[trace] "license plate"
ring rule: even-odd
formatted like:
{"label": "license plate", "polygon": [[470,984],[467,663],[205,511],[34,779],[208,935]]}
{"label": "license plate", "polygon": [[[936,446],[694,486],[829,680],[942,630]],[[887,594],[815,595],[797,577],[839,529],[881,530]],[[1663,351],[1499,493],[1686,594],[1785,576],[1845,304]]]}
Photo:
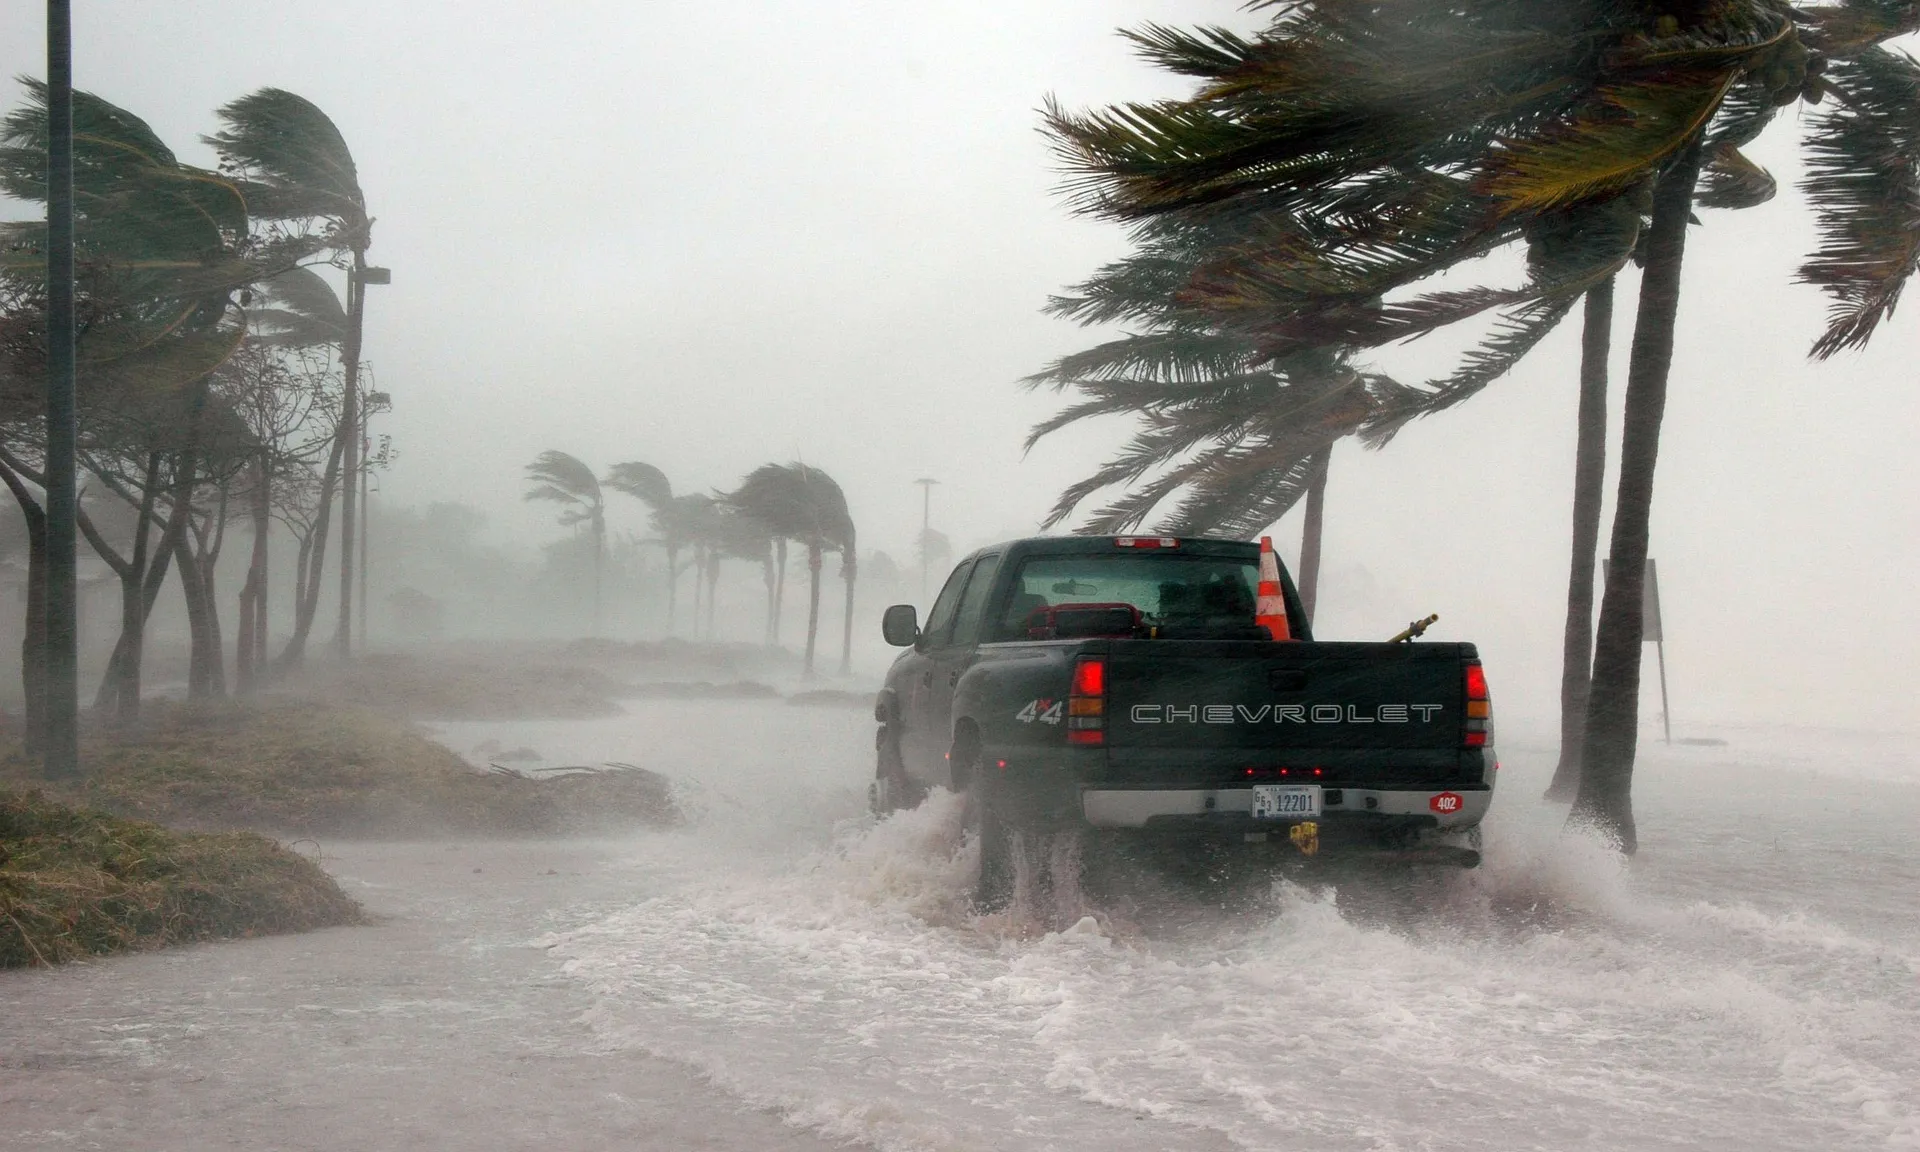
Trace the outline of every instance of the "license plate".
{"label": "license plate", "polygon": [[1257,819],[1282,819],[1319,817],[1322,813],[1323,791],[1320,785],[1253,785],[1252,816]]}

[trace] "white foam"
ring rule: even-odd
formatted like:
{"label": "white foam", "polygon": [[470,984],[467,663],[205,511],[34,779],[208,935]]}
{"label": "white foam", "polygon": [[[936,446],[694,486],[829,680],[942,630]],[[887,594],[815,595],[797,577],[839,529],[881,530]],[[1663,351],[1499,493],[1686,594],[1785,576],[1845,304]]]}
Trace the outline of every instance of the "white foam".
{"label": "white foam", "polygon": [[[1561,809],[1538,805],[1511,775],[1488,832],[1486,865],[1468,874],[1333,870],[1334,883],[1304,875],[1219,907],[1153,906],[1162,891],[1143,880],[1110,907],[1111,886],[1083,891],[1071,856],[1053,861],[1066,882],[995,918],[970,915],[966,898],[976,850],[963,835],[960,799],[938,792],[920,809],[878,822],[854,814],[866,754],[848,749],[846,770],[705,777],[731,799],[709,807],[708,826],[636,846],[636,867],[655,895],[550,945],[600,999],[589,1021],[602,1045],[639,1048],[690,1063],[746,1101],[831,1136],[889,1149],[958,1148],[1920,1148],[1920,938],[1911,919],[1890,920],[1872,910],[1911,905],[1912,854],[1868,813],[1828,827],[1817,809],[1756,829],[1751,812],[1701,807],[1698,780],[1651,778],[1641,797],[1643,856],[1630,866],[1598,838],[1564,833]],[[782,820],[805,827],[774,850],[753,847]],[[1835,850],[1773,850],[1773,839]]]}

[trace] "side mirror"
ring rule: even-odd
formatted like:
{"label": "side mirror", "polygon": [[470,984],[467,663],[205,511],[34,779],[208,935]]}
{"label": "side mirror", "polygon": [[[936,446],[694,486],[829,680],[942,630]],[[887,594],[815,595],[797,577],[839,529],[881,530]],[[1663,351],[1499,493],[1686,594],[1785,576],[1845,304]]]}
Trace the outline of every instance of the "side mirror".
{"label": "side mirror", "polygon": [[897,647],[907,647],[915,644],[920,634],[917,622],[917,612],[912,604],[893,605],[886,609],[882,621],[883,636],[888,644]]}

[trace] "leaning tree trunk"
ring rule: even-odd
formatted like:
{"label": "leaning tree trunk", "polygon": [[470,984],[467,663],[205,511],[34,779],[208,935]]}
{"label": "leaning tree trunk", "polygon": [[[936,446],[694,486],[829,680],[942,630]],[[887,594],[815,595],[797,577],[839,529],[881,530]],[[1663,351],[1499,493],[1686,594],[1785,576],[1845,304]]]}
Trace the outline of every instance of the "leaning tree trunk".
{"label": "leaning tree trunk", "polygon": [[1702,141],[1697,137],[1661,176],[1656,190],[1628,373],[1619,478],[1610,547],[1610,564],[1600,614],[1583,746],[1580,784],[1569,819],[1597,827],[1616,838],[1622,850],[1630,854],[1638,848],[1630,794],[1637,741],[1639,680],[1642,651],[1643,582],[1659,439],[1672,361],[1686,234],[1701,161]]}
{"label": "leaning tree trunk", "polygon": [[236,689],[242,695],[255,692],[264,670],[262,655],[265,645],[266,604],[271,513],[270,471],[263,455],[256,460],[251,510],[252,544],[248,572],[240,595],[236,650]]}
{"label": "leaning tree trunk", "polygon": [[1572,518],[1572,551],[1564,632],[1561,695],[1561,734],[1559,758],[1546,799],[1567,802],[1577,793],[1591,672],[1595,565],[1602,508],[1606,453],[1608,369],[1612,328],[1614,281],[1611,277],[1588,291],[1585,303]]}
{"label": "leaning tree trunk", "polygon": [[150,452],[142,481],[132,543],[128,558],[120,557],[82,508],[76,515],[77,526],[102,560],[113,570],[121,585],[122,626],[95,697],[95,711],[112,714],[123,727],[136,722],[139,714],[145,623],[158,589],[154,569],[162,580],[175,538],[172,518],[162,528],[160,549],[156,557],[151,548],[151,535],[160,489],[161,453]]}
{"label": "leaning tree trunk", "polygon": [[198,539],[204,550],[196,556],[201,576],[201,592],[205,616],[204,624],[207,631],[205,650],[209,665],[207,673],[213,696],[226,696],[223,631],[218,610],[217,579],[218,562],[223,548],[227,521],[229,491],[223,484],[210,547],[204,547],[204,538]]}
{"label": "leaning tree trunk", "polygon": [[22,737],[25,755],[35,756],[42,750],[46,735],[46,611],[47,607],[46,536],[46,515],[43,507],[35,500],[18,473],[12,468],[0,463],[0,478],[15,498],[26,524],[29,550],[21,660],[22,687],[24,700]]}
{"label": "leaning tree trunk", "polygon": [[275,670],[280,671],[298,667],[303,663],[305,650],[317,613],[333,496],[339,485],[344,443],[336,436],[322,480],[315,520],[306,540],[302,541],[299,596],[296,601],[294,631],[276,661]]}
{"label": "leaning tree trunk", "polygon": [[188,617],[190,642],[188,689],[189,699],[205,699],[213,696],[212,665],[207,649],[209,634],[206,587],[199,559],[191,545],[183,541],[178,551],[177,563]]}
{"label": "leaning tree trunk", "polygon": [[707,624],[707,639],[711,642],[717,639],[717,588],[721,572],[722,556],[717,550],[710,557],[707,575],[707,597],[706,602]]}
{"label": "leaning tree trunk", "polygon": [[810,543],[808,550],[808,563],[810,575],[808,627],[802,675],[813,676],[820,603],[820,582],[823,563],[823,549],[818,543]]}
{"label": "leaning tree trunk", "polygon": [[1305,508],[1298,589],[1308,626],[1312,625],[1317,597],[1317,589],[1321,557],[1325,498],[1332,446],[1330,442],[1313,455],[1310,465],[1310,479]]}
{"label": "leaning tree trunk", "polygon": [[174,549],[179,546],[183,523],[176,517],[170,517],[163,527],[159,543],[137,586],[137,598],[130,605],[124,597],[129,590],[123,583],[123,632],[96,700],[96,708],[112,701],[116,722],[124,728],[133,725],[140,717],[144,652],[144,633],[172,563]]}

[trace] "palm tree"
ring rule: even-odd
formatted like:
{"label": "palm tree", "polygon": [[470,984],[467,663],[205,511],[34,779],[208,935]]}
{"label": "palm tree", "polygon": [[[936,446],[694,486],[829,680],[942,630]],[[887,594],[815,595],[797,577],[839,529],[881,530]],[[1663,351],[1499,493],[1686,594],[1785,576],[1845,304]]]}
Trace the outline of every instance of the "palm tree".
{"label": "palm tree", "polygon": [[[304,248],[317,244],[346,255],[348,266],[347,324],[342,347],[345,383],[339,428],[345,481],[341,490],[340,613],[334,642],[343,658],[350,653],[353,617],[354,549],[358,479],[361,467],[359,372],[363,342],[366,259],[372,225],[351,152],[335,124],[320,108],[296,94],[276,88],[264,88],[218,109],[226,128],[205,140],[221,155],[221,169],[239,180],[255,216],[319,229],[317,236],[295,233],[295,241]],[[324,555],[324,536],[317,549]]]}
{"label": "palm tree", "polygon": [[606,487],[639,500],[648,507],[653,530],[667,556],[668,597],[667,634],[672,635],[677,606],[677,589],[680,570],[679,555],[688,538],[686,518],[676,500],[671,483],[663,471],[653,465],[637,461],[614,464],[602,482]]}
{"label": "palm tree", "polygon": [[587,523],[592,542],[593,602],[593,634],[599,635],[601,623],[603,572],[606,530],[604,500],[600,482],[591,469],[576,457],[556,450],[546,450],[524,469],[531,486],[525,499],[550,501],[562,505],[558,520],[564,527]]}
{"label": "palm tree", "polygon": [[[803,669],[808,676],[813,674],[819,617],[820,583],[824,552],[835,549],[850,558],[854,547],[855,533],[843,493],[836,482],[821,469],[796,462],[785,465],[766,464],[750,473],[733,493],[726,497],[727,502],[764,525],[774,538],[784,572],[784,542],[790,539],[806,547],[810,577],[808,630]],[[851,559],[843,561],[843,575],[847,582],[850,617],[856,566]],[[850,631],[843,654],[843,665],[850,661]]]}
{"label": "palm tree", "polygon": [[[1629,794],[1636,724],[1640,579],[1687,219],[1702,172],[1708,192],[1750,198],[1772,182],[1737,151],[1784,105],[1860,78],[1821,73],[1825,58],[1873,53],[1878,40],[1920,24],[1920,8],[1892,3],[1792,11],[1761,0],[1672,13],[1649,3],[1557,8],[1492,1],[1436,8],[1409,0],[1369,5],[1309,1],[1287,5],[1263,37],[1149,28],[1135,37],[1151,58],[1204,80],[1197,97],[1073,117],[1053,108],[1049,123],[1078,182],[1084,209],[1131,221],[1186,215],[1205,225],[1238,212],[1257,222],[1190,280],[1181,293],[1257,339],[1264,353],[1341,344],[1365,348],[1502,308],[1501,329],[1448,382],[1371,420],[1364,433],[1380,439],[1413,418],[1472,395],[1538,342],[1585,291],[1610,277],[1622,258],[1617,248],[1573,278],[1536,276],[1520,290],[1441,293],[1382,305],[1390,292],[1580,212],[1602,211],[1652,188],[1612,553],[1616,566],[1602,605],[1575,815],[1613,831],[1629,851],[1635,845]],[[1884,289],[1912,272],[1910,264],[1863,276],[1864,248],[1830,245],[1851,287],[1834,289],[1841,308],[1876,321],[1892,303]],[[1847,153],[1897,185],[1913,162],[1912,151],[1854,148]],[[1859,196],[1834,208],[1849,229],[1871,211]],[[1876,120],[1889,121],[1903,98],[1893,93]],[[1899,228],[1882,207],[1879,235]]]}

